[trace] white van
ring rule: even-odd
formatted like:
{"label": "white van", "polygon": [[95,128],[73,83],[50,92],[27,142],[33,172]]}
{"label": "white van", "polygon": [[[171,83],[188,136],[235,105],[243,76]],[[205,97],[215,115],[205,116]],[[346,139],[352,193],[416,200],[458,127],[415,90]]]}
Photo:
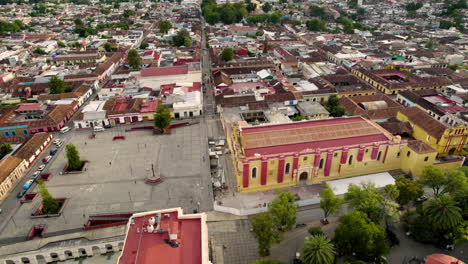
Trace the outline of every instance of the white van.
{"label": "white van", "polygon": [[66,126],[60,129],[60,131],[61,135],[62,134],[66,133],[71,130],[70,129],[68,126]]}
{"label": "white van", "polygon": [[104,127],[100,126],[95,126],[94,128],[94,132],[100,132],[104,131]]}

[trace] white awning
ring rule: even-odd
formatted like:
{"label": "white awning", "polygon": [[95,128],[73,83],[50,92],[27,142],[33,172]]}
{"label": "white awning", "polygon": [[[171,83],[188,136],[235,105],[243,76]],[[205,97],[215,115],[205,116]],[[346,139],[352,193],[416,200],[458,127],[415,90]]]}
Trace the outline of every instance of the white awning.
{"label": "white awning", "polygon": [[327,182],[330,186],[336,195],[341,195],[347,193],[348,185],[352,183],[358,185],[362,183],[372,183],[378,188],[384,187],[389,184],[395,184],[395,180],[387,171],[382,173],[372,174],[361,176],[352,177],[344,179],[329,181]]}

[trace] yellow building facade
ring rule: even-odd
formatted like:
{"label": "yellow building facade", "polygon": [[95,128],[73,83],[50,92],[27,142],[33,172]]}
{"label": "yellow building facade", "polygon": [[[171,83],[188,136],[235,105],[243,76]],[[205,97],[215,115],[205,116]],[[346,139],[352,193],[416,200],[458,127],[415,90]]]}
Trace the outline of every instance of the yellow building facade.
{"label": "yellow building facade", "polygon": [[417,176],[424,166],[433,164],[437,153],[434,149],[422,142],[411,144],[397,136],[392,135],[372,121],[359,117],[349,117],[310,121],[304,121],[287,124],[271,125],[248,127],[245,122],[238,123],[229,128],[228,139],[228,144],[233,154],[233,165],[237,180],[239,192],[253,192],[291,186],[304,182],[311,184],[342,178],[376,173],[399,169]]}
{"label": "yellow building facade", "polygon": [[428,144],[438,152],[438,156],[457,155],[464,155],[468,154],[466,150],[468,142],[468,131],[467,126],[462,124],[451,128],[446,126],[433,118],[422,110],[416,107],[411,107],[397,113],[397,119],[404,122],[409,122],[413,128],[412,137]]}

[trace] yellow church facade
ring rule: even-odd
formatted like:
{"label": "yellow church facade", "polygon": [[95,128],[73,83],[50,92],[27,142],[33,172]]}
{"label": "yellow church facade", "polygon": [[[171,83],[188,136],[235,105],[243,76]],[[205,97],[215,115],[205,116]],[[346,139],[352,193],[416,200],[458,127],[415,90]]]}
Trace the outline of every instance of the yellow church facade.
{"label": "yellow church facade", "polygon": [[243,122],[239,122],[228,128],[228,142],[233,158],[233,166],[237,181],[238,192],[252,192],[292,186],[302,182],[312,184],[336,179],[382,172],[398,169],[416,176],[420,174],[424,166],[433,164],[438,152],[422,141],[407,141],[391,134],[374,122],[361,117],[347,117],[322,120],[305,121],[283,124],[250,126]]}

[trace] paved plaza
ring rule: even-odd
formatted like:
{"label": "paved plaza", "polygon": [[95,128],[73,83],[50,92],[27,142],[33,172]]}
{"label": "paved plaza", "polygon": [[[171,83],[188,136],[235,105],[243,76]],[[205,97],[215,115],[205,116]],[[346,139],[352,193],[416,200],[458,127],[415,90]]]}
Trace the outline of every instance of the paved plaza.
{"label": "paved plaza", "polygon": [[[187,212],[212,210],[213,203],[206,145],[206,127],[200,123],[172,130],[169,135],[153,135],[151,131],[139,131],[125,132],[128,126],[112,128],[98,133],[95,139],[89,139],[90,131],[73,131],[64,135],[55,135],[63,139],[65,143],[46,168],[45,172],[50,172],[53,176],[46,184],[51,194],[57,198],[67,198],[65,209],[60,217],[33,219],[28,217],[40,203],[40,198],[31,203],[20,205],[1,233],[0,238],[25,237],[34,224],[47,224],[47,233],[82,228],[90,215],[98,214],[145,211],[176,207],[181,207]],[[59,175],[66,163],[65,146],[68,142],[75,144],[83,160],[89,161],[86,171],[80,174]],[[153,186],[145,183],[145,179],[153,174],[153,166],[156,174],[160,173],[163,181]],[[125,140],[112,141],[115,135],[126,136]],[[37,191],[36,185],[28,192]]]}

